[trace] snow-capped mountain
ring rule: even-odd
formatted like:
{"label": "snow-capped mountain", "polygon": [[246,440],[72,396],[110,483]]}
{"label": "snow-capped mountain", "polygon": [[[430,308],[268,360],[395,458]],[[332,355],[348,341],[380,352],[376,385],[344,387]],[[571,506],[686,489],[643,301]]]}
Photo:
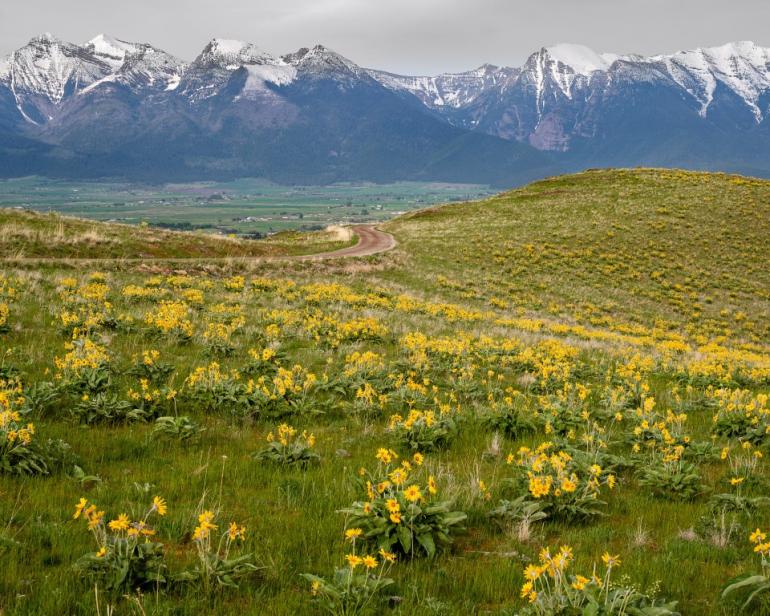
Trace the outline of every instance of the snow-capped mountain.
{"label": "snow-capped mountain", "polygon": [[367,80],[371,77],[367,71],[341,55],[322,45],[317,45],[309,49],[302,48],[296,52],[283,56],[283,61],[296,68],[298,74],[310,79],[327,78],[332,78],[340,82],[345,81],[349,82],[363,79]]}
{"label": "snow-capped mountain", "polygon": [[[166,91],[175,90],[187,68],[187,64],[167,52],[145,43],[130,43],[104,35],[99,35],[82,46],[97,58],[109,64],[112,68],[112,73],[105,78],[107,82],[111,81],[125,85],[134,90],[149,88]],[[94,83],[89,88],[94,89]]]}
{"label": "snow-capped mountain", "polygon": [[103,34],[99,34],[94,38],[86,43],[83,47],[95,56],[100,59],[111,65],[113,70],[117,70],[122,66],[126,56],[137,53],[142,46],[137,44],[125,42]]}
{"label": "snow-capped mountain", "polygon": [[421,105],[382,85],[369,71],[321,44],[279,57],[252,43],[213,38],[192,62],[186,63],[154,47],[100,35],[82,45],[63,43],[49,36],[36,39],[0,63],[0,176],[35,173],[86,177],[117,176],[158,180],[259,176],[286,182],[325,182],[354,179],[363,180],[432,179],[491,183],[521,181],[539,176],[551,161],[528,146],[453,126]]}
{"label": "snow-capped mountain", "polygon": [[259,175],[282,181],[433,179],[513,184],[542,175],[591,166],[638,164],[722,169],[770,176],[770,50],[747,41],[650,57],[598,53],[582,45],[558,44],[537,50],[518,68],[486,64],[472,71],[431,76],[404,76],[362,67],[321,44],[279,56],[248,42],[213,38],[190,64],[152,46],[100,35],[83,44],[67,43],[46,33],[0,61],[0,176],[24,173],[165,178],[193,178]]}
{"label": "snow-capped mountain", "polygon": [[104,84],[121,84],[133,89],[153,88],[174,89],[186,67],[185,63],[162,51],[147,44],[128,43],[101,34],[82,46],[61,41],[49,34],[31,39],[28,44],[0,62],[0,83],[6,87],[14,98],[19,115],[28,123],[45,124],[55,118],[58,109],[69,98],[90,92]]}
{"label": "snow-capped mountain", "polygon": [[0,83],[6,85],[13,97],[19,114],[25,120],[32,123],[45,123],[55,107],[67,96],[84,88],[109,74],[112,69],[108,63],[85,50],[80,46],[62,42],[48,33],[30,40],[29,44],[15,52],[0,65]]}
{"label": "snow-capped mountain", "polygon": [[232,90],[232,79],[237,73],[245,74],[245,78],[238,91],[232,91],[234,101],[264,97],[278,98],[274,86],[287,86],[296,80],[333,79],[340,85],[370,79],[368,72],[337,53],[321,45],[310,48],[303,48],[293,53],[278,57],[251,43],[233,40],[213,39],[189,67],[181,83],[180,93],[193,102],[199,102],[221,94],[223,88],[228,87],[228,91]]}
{"label": "snow-capped mountain", "polygon": [[235,70],[245,65],[265,65],[278,63],[278,58],[258,47],[254,44],[240,41],[223,39],[213,39],[203,50],[193,63],[191,68],[213,68],[227,70]]}
{"label": "snow-capped mountain", "polygon": [[370,74],[384,85],[392,89],[408,92],[419,98],[422,103],[430,107],[463,108],[472,105],[478,96],[519,72],[518,69],[500,68],[486,63],[477,69],[461,73],[446,73],[434,77],[424,76],[402,76],[382,71],[370,70]]}
{"label": "snow-capped mountain", "polygon": [[709,109],[719,83],[735,94],[752,110],[757,122],[761,122],[768,108],[760,109],[760,96],[770,88],[770,49],[760,47],[752,42],[745,41],[711,48],[705,48],[679,52],[668,56],[655,56],[646,60],[650,64],[658,65],[662,64],[666,73],[701,105],[699,113],[706,118]]}
{"label": "snow-capped mountain", "polygon": [[223,39],[213,39],[190,65],[179,85],[179,94],[185,97],[192,102],[199,102],[220,95],[222,90],[230,81],[236,72],[248,72],[248,77],[243,87],[246,92],[266,91],[265,83],[285,83],[293,79],[294,69],[279,58],[263,50],[254,44],[240,41]]}
{"label": "snow-capped mountain", "polygon": [[762,101],[770,91],[770,50],[749,42],[738,42],[721,46],[647,57],[632,55],[599,54],[582,45],[562,44],[544,48],[532,54],[521,68],[498,68],[486,66],[466,73],[440,75],[436,77],[404,77],[373,71],[373,75],[386,87],[412,95],[456,125],[477,129],[506,138],[528,142],[539,149],[565,151],[571,150],[573,137],[583,138],[595,135],[603,115],[596,110],[610,101],[616,102],[642,85],[665,89],[674,88],[685,102],[703,119],[709,119],[714,100],[728,98],[753,117],[755,123],[762,124],[768,113],[768,103]]}

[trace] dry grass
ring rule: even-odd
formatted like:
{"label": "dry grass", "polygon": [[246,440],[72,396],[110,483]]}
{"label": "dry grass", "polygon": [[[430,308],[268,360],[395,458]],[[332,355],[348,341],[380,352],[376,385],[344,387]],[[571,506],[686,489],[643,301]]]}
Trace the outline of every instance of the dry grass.
{"label": "dry grass", "polygon": [[11,209],[0,209],[0,257],[8,259],[58,258],[97,259],[228,258],[246,258],[313,253],[343,247],[352,241],[349,229],[338,228],[316,233],[293,233],[279,234],[265,241],[259,241],[193,232],[172,231],[115,223],[97,223],[77,218]]}

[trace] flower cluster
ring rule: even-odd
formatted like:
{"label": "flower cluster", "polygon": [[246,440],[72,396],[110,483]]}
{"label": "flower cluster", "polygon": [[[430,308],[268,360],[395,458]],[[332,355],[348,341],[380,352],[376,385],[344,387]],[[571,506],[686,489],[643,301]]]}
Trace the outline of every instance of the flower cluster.
{"label": "flower cluster", "polygon": [[552,517],[559,517],[569,520],[583,520],[601,513],[601,509],[605,503],[599,499],[603,487],[611,489],[615,487],[617,480],[615,474],[604,471],[598,464],[592,464],[586,469],[577,463],[572,455],[563,450],[556,450],[552,442],[544,442],[534,449],[527,447],[521,447],[516,455],[510,454],[506,461],[517,469],[519,480],[525,483],[527,491],[531,497],[544,503],[545,511]]}
{"label": "flower cluster", "polygon": [[545,547],[540,551],[537,564],[529,564],[524,570],[524,581],[519,595],[529,603],[521,613],[525,616],[551,616],[555,614],[578,613],[614,614],[620,616],[629,616],[633,614],[655,614],[661,616],[676,616],[676,603],[660,601],[641,592],[633,586],[627,587],[612,582],[612,572],[622,564],[619,556],[604,552],[601,558],[604,568],[603,574],[599,575],[595,564],[590,575],[572,574],[567,572],[574,559],[573,550],[569,545],[562,545],[557,552]]}
{"label": "flower cluster", "polygon": [[156,530],[149,525],[150,515],[165,516],[168,512],[166,501],[161,497],[155,496],[143,515],[133,520],[125,513],[121,513],[115,518],[106,522],[105,511],[99,509],[97,505],[82,497],[74,508],[73,520],[84,519],[97,547],[96,552],[85,555],[78,561],[77,566],[91,575],[104,585],[107,590],[116,593],[160,586],[166,583],[166,567],[163,546],[155,540]]}
{"label": "flower cluster", "polygon": [[23,390],[21,382],[17,380],[0,380],[0,440],[5,441],[10,447],[18,443],[24,446],[29,445],[35,432],[34,424],[30,423],[23,424],[20,409],[23,409],[26,401],[23,394]]}
{"label": "flower cluster", "polygon": [[87,370],[96,370],[105,366],[109,363],[109,355],[105,348],[89,338],[79,338],[65,344],[65,349],[67,352],[64,356],[55,358],[54,363],[62,378],[72,375],[78,375]]}
{"label": "flower cluster", "polygon": [[183,339],[192,337],[193,331],[193,327],[190,317],[190,309],[188,304],[184,302],[167,300],[162,300],[156,309],[149,311],[145,314],[144,321],[150,328],[165,335],[176,335]]}
{"label": "flower cluster", "polygon": [[283,422],[277,427],[276,432],[269,432],[265,438],[268,446],[255,454],[256,459],[266,460],[286,465],[305,465],[319,460],[320,456],[313,450],[316,440],[314,435],[304,430],[300,433],[297,429]]}
{"label": "flower cluster", "polygon": [[9,305],[5,302],[0,302],[0,333],[7,330],[8,324],[8,320],[10,313]]}
{"label": "flower cluster", "polygon": [[409,460],[405,459],[398,463],[399,456],[394,450],[380,447],[375,456],[379,464],[373,473],[364,468],[359,469],[358,480],[366,495],[366,501],[358,501],[342,512],[349,516],[349,524],[357,528],[363,528],[366,541],[386,551],[398,553],[408,557],[425,555],[431,557],[451,544],[451,535],[458,530],[467,517],[465,513],[451,510],[451,502],[439,501],[436,481],[432,475],[427,475],[422,471],[424,459],[418,452]]}
{"label": "flower cluster", "polygon": [[302,574],[303,578],[310,582],[310,592],[314,599],[331,614],[360,614],[375,601],[379,599],[383,590],[395,582],[386,576],[396,559],[396,554],[383,549],[373,554],[358,551],[357,547],[363,535],[363,528],[350,528],[345,531],[345,540],[351,544],[351,549],[345,556],[346,567],[337,569],[331,579],[311,574]]}
{"label": "flower cluster", "polygon": [[396,434],[399,441],[413,450],[425,452],[448,447],[458,431],[457,421],[453,412],[447,408],[442,408],[439,412],[429,411],[411,410],[406,418],[396,413],[390,417],[388,430]]}
{"label": "flower cluster", "polygon": [[715,435],[737,438],[744,441],[748,440],[755,444],[762,444],[770,440],[770,410],[768,394],[764,393],[753,395],[751,391],[739,389],[733,390],[721,389],[713,391],[712,396],[717,405],[717,409],[712,418],[713,422],[712,431]]}

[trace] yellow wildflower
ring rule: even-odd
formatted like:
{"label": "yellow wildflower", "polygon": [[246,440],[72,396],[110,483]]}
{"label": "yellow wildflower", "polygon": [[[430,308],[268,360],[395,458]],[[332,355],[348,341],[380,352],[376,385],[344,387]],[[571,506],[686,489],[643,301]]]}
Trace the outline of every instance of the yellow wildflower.
{"label": "yellow wildflower", "polygon": [[118,518],[109,522],[108,526],[111,530],[115,532],[124,531],[128,529],[130,524],[130,521],[126,513],[121,513]]}
{"label": "yellow wildflower", "polygon": [[72,519],[77,519],[80,517],[88,502],[86,498],[80,498],[78,503],[77,503],[75,508],[75,512]]}
{"label": "yellow wildflower", "polygon": [[362,559],[358,556],[354,554],[349,554],[345,557],[351,569],[353,569],[362,563]]}
{"label": "yellow wildflower", "polygon": [[350,528],[345,531],[345,538],[351,541],[355,541],[358,538],[363,534],[363,530],[360,528]]}
{"label": "yellow wildflower", "polygon": [[411,485],[404,491],[404,495],[407,500],[411,502],[414,502],[421,499],[422,495],[418,486],[416,485]]}
{"label": "yellow wildflower", "polygon": [[167,513],[167,505],[166,500],[159,496],[155,496],[153,499],[153,503],[152,508],[155,512],[157,512],[159,516],[165,516]]}

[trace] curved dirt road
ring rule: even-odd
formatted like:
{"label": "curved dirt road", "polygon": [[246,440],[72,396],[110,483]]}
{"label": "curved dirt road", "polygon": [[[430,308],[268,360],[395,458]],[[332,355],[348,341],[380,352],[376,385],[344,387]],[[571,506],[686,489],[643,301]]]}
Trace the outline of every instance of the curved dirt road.
{"label": "curved dirt road", "polygon": [[353,232],[359,239],[355,245],[334,251],[309,255],[302,255],[295,258],[306,260],[309,259],[319,259],[353,257],[359,257],[368,256],[388,251],[395,247],[396,242],[393,236],[380,230],[376,229],[374,225],[362,225],[351,226]]}

